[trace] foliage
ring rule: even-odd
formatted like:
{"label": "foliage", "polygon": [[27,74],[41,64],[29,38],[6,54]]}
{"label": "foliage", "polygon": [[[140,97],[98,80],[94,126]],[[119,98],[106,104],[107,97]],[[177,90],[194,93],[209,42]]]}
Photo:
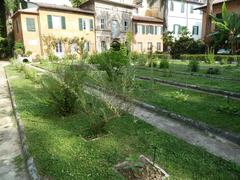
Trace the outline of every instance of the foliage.
{"label": "foliage", "polygon": [[168,69],[169,67],[169,61],[166,59],[162,59],[164,60],[161,60],[159,67],[161,69]]}
{"label": "foliage", "polygon": [[[72,71],[71,67],[66,65],[67,66],[61,66],[57,67],[56,71],[56,75],[50,74],[43,76],[41,84],[42,84],[43,88],[49,96],[49,104],[53,105],[58,113],[63,116],[66,116],[75,112],[78,106],[78,103],[82,104],[86,103],[85,102],[83,95],[84,94],[83,89],[83,84],[86,77],[86,70],[82,68],[82,71]],[[82,110],[86,111],[86,108]]]}
{"label": "foliage", "polygon": [[146,64],[148,59],[147,60],[147,55],[145,54],[140,53],[136,52],[131,52],[130,55],[130,60],[131,64],[136,65],[144,65]]}
{"label": "foliage", "polygon": [[4,0],[4,3],[7,11],[11,12],[12,11],[16,11],[18,8],[19,0]]}
{"label": "foliage", "polygon": [[48,54],[48,60],[52,62],[56,61],[60,60],[59,59],[55,54],[51,52],[52,53]]}
{"label": "foliage", "polygon": [[16,41],[14,45],[14,46],[15,51],[17,49],[21,49],[23,52],[24,54],[25,49],[24,44],[20,41]]}
{"label": "foliage", "polygon": [[30,50],[26,51],[25,55],[28,57],[32,55],[32,51],[28,51]]}
{"label": "foliage", "polygon": [[239,116],[240,115],[240,111],[238,107],[230,105],[230,104],[226,105],[221,105],[217,106],[216,110],[220,112],[232,115]]}
{"label": "foliage", "polygon": [[24,53],[22,49],[19,48],[15,50],[15,52],[16,56],[21,55],[21,57]]}
{"label": "foliage", "polygon": [[199,70],[199,62],[194,60],[190,60],[188,66],[189,70],[192,72],[198,72]]}
{"label": "foliage", "polygon": [[126,158],[127,164],[124,168],[130,171],[132,171],[136,179],[137,178],[138,178],[141,172],[141,170],[144,166],[144,163],[140,161],[138,156],[136,155],[132,155]]}
{"label": "foliage", "polygon": [[219,75],[220,73],[220,72],[219,68],[209,68],[206,73],[209,74]]}
{"label": "foliage", "polygon": [[174,43],[172,45],[170,53],[174,59],[179,59],[181,54],[195,54],[204,53],[205,49],[205,45],[200,41],[195,41],[191,36],[190,38],[190,33],[188,32],[186,28],[182,28],[182,30],[179,39],[175,39]]}
{"label": "foliage", "polygon": [[210,34],[210,36],[213,36],[220,35],[224,37],[227,37],[228,41],[229,47],[231,47],[232,53],[234,54],[236,50],[237,44],[237,42],[240,38],[240,16],[235,12],[228,12],[225,1],[222,6],[222,17],[221,19],[216,17],[212,15],[211,16],[213,19],[213,23],[215,24],[216,28],[214,33]]}
{"label": "foliage", "polygon": [[70,0],[72,4],[72,6],[77,8],[87,0]]}
{"label": "foliage", "polygon": [[111,50],[107,51],[97,54],[93,54],[90,58],[90,63],[97,64],[99,64],[99,69],[105,71],[107,74],[110,81],[112,81],[116,79],[121,73],[122,67],[123,67],[129,64],[129,58],[127,54],[127,50],[124,45],[121,45],[119,51],[115,51],[114,49],[109,49]]}
{"label": "foliage", "polygon": [[174,39],[173,32],[167,31],[168,32],[164,32],[163,35],[163,39],[164,49],[168,51],[170,50],[174,43]]}
{"label": "foliage", "polygon": [[173,98],[177,100],[182,102],[186,102],[189,98],[189,95],[187,94],[181,89],[181,90],[173,92],[171,96]]}
{"label": "foliage", "polygon": [[208,50],[208,54],[206,55],[207,59],[206,57],[206,63],[210,64],[214,64],[215,62],[215,56],[214,51]]}

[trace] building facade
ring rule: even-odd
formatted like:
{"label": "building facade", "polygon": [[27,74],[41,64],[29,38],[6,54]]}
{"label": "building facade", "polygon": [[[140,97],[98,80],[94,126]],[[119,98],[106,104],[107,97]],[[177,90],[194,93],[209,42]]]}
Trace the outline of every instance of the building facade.
{"label": "building facade", "polygon": [[80,7],[81,9],[90,10],[95,12],[95,20],[96,24],[95,28],[96,34],[96,48],[97,52],[101,52],[105,50],[110,48],[111,43],[115,40],[122,42],[122,43],[126,41],[126,34],[131,30],[132,24],[132,19],[131,21],[133,10],[137,7],[133,5],[120,0],[119,1],[115,0],[116,1],[100,0],[89,0],[81,5]]}
{"label": "building facade", "polygon": [[[15,40],[18,41],[23,42],[26,51],[32,51],[34,56],[38,55],[42,56],[46,55],[47,48],[44,42],[43,38],[48,36],[52,36],[56,38],[62,39],[67,38],[83,37],[86,41],[87,50],[90,52],[95,52],[95,31],[94,12],[65,6],[45,4],[41,3],[29,3],[28,8],[17,11],[13,16],[13,25]],[[54,54],[60,57],[64,56],[66,49],[63,41],[57,42],[54,50]],[[72,49],[71,47],[71,51],[74,51],[74,43]]]}
{"label": "building facade", "polygon": [[201,39],[202,31],[202,19],[203,15],[201,10],[194,10],[194,9],[203,5],[203,1],[192,1],[188,0],[184,1],[174,0],[168,0],[167,6],[166,19],[167,30],[173,32],[173,34],[175,38],[179,38],[179,35],[182,27],[186,27],[194,39],[197,40]]}

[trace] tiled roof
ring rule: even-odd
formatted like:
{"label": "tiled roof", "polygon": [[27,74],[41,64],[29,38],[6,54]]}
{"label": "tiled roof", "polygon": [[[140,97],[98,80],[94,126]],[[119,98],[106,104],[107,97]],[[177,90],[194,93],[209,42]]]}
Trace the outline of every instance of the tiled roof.
{"label": "tiled roof", "polygon": [[86,5],[84,4],[88,4],[88,3],[96,1],[105,3],[114,5],[119,6],[125,7],[132,8],[132,9],[138,7],[136,5],[124,3],[114,1],[110,0],[89,0],[85,2],[81,5],[80,6],[80,7]]}
{"label": "tiled roof", "polygon": [[[233,1],[235,0],[213,0],[213,5],[222,4],[224,2],[229,3],[227,2]],[[205,5],[201,6],[195,9],[203,9],[207,7],[206,3]]]}
{"label": "tiled roof", "polygon": [[163,20],[159,18],[146,16],[133,16],[132,20],[133,18],[133,21],[142,21],[146,22],[159,23],[163,23]]}
{"label": "tiled roof", "polygon": [[32,3],[35,4],[40,8],[43,8],[52,9],[66,11],[76,12],[83,13],[94,14],[94,12],[89,10],[85,10],[78,8],[74,8],[69,6],[61,5],[52,4],[42,3]]}

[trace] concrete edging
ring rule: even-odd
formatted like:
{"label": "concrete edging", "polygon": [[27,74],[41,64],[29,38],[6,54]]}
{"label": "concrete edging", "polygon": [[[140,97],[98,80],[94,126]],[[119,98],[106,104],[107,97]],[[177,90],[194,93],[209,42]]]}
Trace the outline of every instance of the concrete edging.
{"label": "concrete edging", "polygon": [[13,110],[16,122],[17,122],[18,133],[19,133],[21,147],[27,169],[28,174],[31,180],[39,180],[41,179],[34,162],[34,160],[30,153],[29,152],[28,147],[26,142],[26,138],[24,130],[24,126],[21,119],[19,114],[17,111],[17,107],[15,99],[15,96],[13,92],[10,84],[9,81],[5,67],[4,66],[4,70],[7,82],[8,89],[10,97]]}
{"label": "concrete edging", "polygon": [[210,134],[214,136],[218,136],[226,139],[230,141],[239,145],[240,145],[240,135],[228,132],[218,128],[212,127],[203,122],[192,120],[194,119],[188,118],[183,116],[169,111],[143,102],[139,101],[135,99],[131,100],[128,99],[122,95],[117,95],[110,92],[106,89],[102,87],[88,84],[87,86],[92,87],[90,88],[95,88],[105,93],[107,93],[115,96],[123,100],[134,104],[138,106],[148,110],[157,114],[172,118],[172,119],[185,124],[191,127],[199,130],[206,133]]}

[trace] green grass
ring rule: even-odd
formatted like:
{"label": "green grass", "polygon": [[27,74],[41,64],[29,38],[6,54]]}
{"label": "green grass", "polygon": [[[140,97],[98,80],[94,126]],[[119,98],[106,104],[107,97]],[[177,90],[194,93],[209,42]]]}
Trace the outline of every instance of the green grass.
{"label": "green grass", "polygon": [[[216,75],[219,76],[231,78],[240,79],[240,67],[238,67],[235,65],[227,65],[213,64],[209,64],[201,62],[200,64],[200,68],[198,73],[202,74],[206,74],[208,68],[219,68],[221,73],[220,75]],[[188,61],[170,60],[170,69],[174,71],[180,71],[187,72],[188,70]]]}
{"label": "green grass", "polygon": [[223,90],[240,93],[240,80],[239,82],[227,80],[213,79],[195,76],[185,75],[180,74],[176,74],[173,72],[172,72],[170,77],[167,77],[166,75],[167,73],[156,71],[151,71],[151,68],[141,69],[136,68],[136,75],[141,76],[153,77],[164,80],[168,80],[181,83],[191,84],[196,85],[207,88],[212,88],[216,89]]}
{"label": "green grass", "polygon": [[57,116],[46,102],[47,96],[38,86],[25,79],[23,75],[15,71],[12,67],[8,67],[7,72],[10,77],[10,82],[16,97],[17,107],[21,117],[23,119],[26,133],[27,141],[30,151],[34,158],[38,169],[41,174],[52,179],[100,179],[123,179],[120,175],[113,170],[113,165],[123,161],[130,155],[141,154],[148,156],[152,155],[151,144],[158,146],[156,162],[169,173],[172,179],[240,179],[240,167],[234,164],[221,159],[210,154],[202,149],[188,144],[183,141],[156,129],[150,125],[129,115],[126,115],[120,118],[116,118],[107,125],[107,129],[111,132],[108,136],[103,137],[95,141],[85,142],[81,136],[81,132],[86,124],[88,118],[80,113],[68,117],[62,118]]}
{"label": "green grass", "polygon": [[[196,92],[193,92],[189,90],[182,90],[184,94],[188,94],[188,99],[184,102],[176,99],[173,94],[180,90],[179,89],[172,87],[162,85],[158,84],[153,84],[150,82],[142,81],[138,81],[138,86],[135,90],[134,96],[138,99],[145,102],[149,103],[176,113],[184,116],[192,118],[192,119],[202,121],[212,126],[226,130],[238,133],[240,132],[240,120],[239,115],[235,115],[217,111],[218,107],[228,105],[227,100],[223,97],[211,95],[204,94]],[[240,109],[240,101],[234,100],[230,100],[230,105]]]}

